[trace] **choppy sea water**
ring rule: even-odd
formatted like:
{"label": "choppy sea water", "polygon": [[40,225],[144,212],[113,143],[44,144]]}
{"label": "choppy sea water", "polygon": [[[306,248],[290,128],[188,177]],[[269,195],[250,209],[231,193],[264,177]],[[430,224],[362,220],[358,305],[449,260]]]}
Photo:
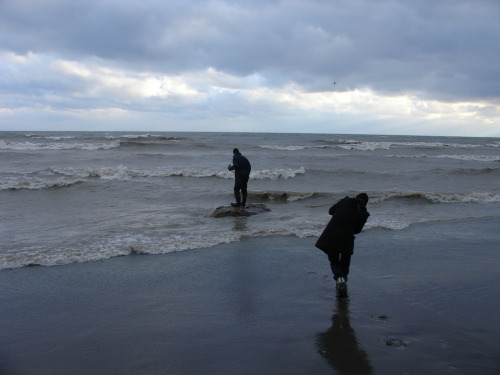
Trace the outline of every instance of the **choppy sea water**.
{"label": "choppy sea water", "polygon": [[[329,219],[328,208],[339,198],[365,191],[371,196],[368,208],[371,215],[364,230],[382,229],[400,231],[420,223],[465,221],[481,218],[498,218],[500,214],[500,138],[469,138],[315,134],[70,132],[33,133],[23,132],[0,132],[0,236],[0,270],[33,265],[53,265],[90,261],[137,253],[158,254],[212,246],[237,241],[244,237],[291,235],[299,237],[317,237]],[[233,173],[226,170],[236,146],[253,164],[249,186],[249,202],[265,203],[272,211],[246,218],[211,218],[210,214],[216,207],[233,202]]]}

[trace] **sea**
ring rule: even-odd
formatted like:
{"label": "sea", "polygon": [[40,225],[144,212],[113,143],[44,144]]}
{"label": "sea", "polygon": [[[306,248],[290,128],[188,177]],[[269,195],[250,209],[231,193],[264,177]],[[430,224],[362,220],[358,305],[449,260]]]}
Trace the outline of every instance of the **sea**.
{"label": "sea", "polygon": [[[319,236],[329,219],[328,208],[338,200],[364,191],[369,195],[368,210],[371,214],[363,231],[383,230],[403,231],[423,223],[449,222],[454,223],[485,219],[497,220],[500,216],[500,138],[480,138],[321,134],[151,132],[0,132],[0,270],[40,265],[51,266],[103,260],[114,257],[142,254],[161,254],[198,249],[208,252],[217,244],[238,242],[245,238],[276,236],[293,236],[312,239]],[[270,212],[247,217],[214,218],[210,215],[218,206],[226,206],[235,201],[233,193],[234,174],[226,168],[232,161],[232,151],[236,146],[251,163],[248,203],[264,203]]]}

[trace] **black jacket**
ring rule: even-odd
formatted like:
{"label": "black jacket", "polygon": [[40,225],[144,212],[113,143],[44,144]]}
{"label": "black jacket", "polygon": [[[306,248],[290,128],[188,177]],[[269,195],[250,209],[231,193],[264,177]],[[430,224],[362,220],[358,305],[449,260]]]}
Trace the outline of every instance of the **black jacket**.
{"label": "black jacket", "polygon": [[233,155],[233,165],[228,167],[229,170],[234,170],[235,172],[235,176],[236,178],[241,177],[247,177],[249,176],[251,171],[251,167],[250,163],[247,158],[242,155],[240,153]]}
{"label": "black jacket", "polygon": [[335,204],[329,209],[329,213],[332,217],[321,235],[317,241],[315,246],[327,253],[331,250],[353,251],[355,235],[361,232],[369,216],[365,203],[361,199],[351,198],[346,196]]}

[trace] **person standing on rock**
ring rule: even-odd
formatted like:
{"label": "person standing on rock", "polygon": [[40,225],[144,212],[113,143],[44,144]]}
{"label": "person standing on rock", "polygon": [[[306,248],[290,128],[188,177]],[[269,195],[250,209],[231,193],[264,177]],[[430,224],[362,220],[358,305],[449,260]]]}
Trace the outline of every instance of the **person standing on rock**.
{"label": "person standing on rock", "polygon": [[233,164],[228,166],[228,171],[235,171],[235,177],[234,192],[236,203],[231,203],[231,206],[236,207],[245,207],[247,198],[247,185],[249,178],[251,170],[251,165],[247,158],[242,155],[238,149],[239,148],[234,148],[233,153]]}
{"label": "person standing on rock", "polygon": [[365,193],[360,193],[354,198],[346,197],[340,200],[329,209],[329,213],[332,217],[321,235],[317,241],[315,246],[327,254],[334,279],[336,282],[337,296],[342,297],[347,296],[347,288],[346,283],[352,254],[353,254],[355,235],[361,232],[367,220],[370,215],[366,208],[368,201],[368,195]]}

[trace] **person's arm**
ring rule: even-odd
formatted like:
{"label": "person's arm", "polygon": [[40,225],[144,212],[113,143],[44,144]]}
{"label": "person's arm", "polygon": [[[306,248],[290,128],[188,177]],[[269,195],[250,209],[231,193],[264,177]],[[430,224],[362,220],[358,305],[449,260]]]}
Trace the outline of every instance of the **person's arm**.
{"label": "person's arm", "polygon": [[333,215],[334,213],[337,209],[339,205],[340,201],[334,204],[334,205],[330,207],[329,211],[329,215]]}
{"label": "person's arm", "polygon": [[233,171],[231,170],[236,170],[238,167],[238,163],[236,157],[233,156],[233,165],[228,166],[228,170]]}
{"label": "person's arm", "polygon": [[365,207],[359,207],[358,212],[358,214],[356,226],[354,229],[354,234],[357,234],[361,232],[367,220],[370,215],[366,209]]}

